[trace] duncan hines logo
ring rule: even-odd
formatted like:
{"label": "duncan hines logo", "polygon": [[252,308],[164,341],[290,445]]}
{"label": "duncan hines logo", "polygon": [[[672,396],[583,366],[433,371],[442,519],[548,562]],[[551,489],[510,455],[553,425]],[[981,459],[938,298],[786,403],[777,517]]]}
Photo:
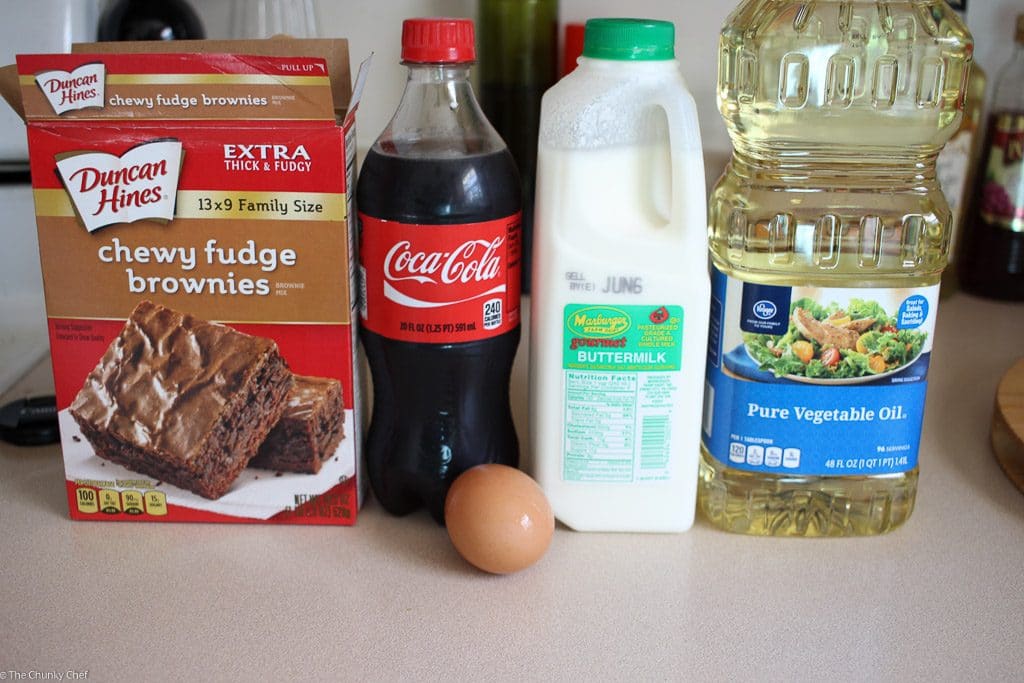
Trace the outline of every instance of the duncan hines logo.
{"label": "duncan hines logo", "polygon": [[134,147],[120,156],[101,152],[75,153],[57,160],[57,171],[82,221],[89,233],[114,223],[129,223],[144,219],[170,221],[174,218],[175,200],[183,155],[182,142],[175,140],[157,140]]}
{"label": "duncan hines logo", "polygon": [[[497,293],[504,293],[506,289],[500,249],[506,240],[502,237],[497,237],[492,240],[469,240],[449,251],[417,251],[408,240],[398,241],[387,253],[384,260],[384,296],[399,305],[415,308],[438,308],[461,303]],[[437,291],[453,294],[458,298],[436,300],[424,298]]]}
{"label": "duncan hines logo", "polygon": [[35,81],[57,115],[70,111],[94,107],[102,108],[104,103],[105,67],[104,63],[88,63],[80,66],[71,71],[54,70],[40,73],[35,76]]}

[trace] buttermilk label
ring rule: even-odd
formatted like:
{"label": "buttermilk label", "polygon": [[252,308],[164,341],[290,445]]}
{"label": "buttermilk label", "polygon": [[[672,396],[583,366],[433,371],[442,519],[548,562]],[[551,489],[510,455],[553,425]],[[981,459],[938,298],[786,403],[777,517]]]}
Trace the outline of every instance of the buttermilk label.
{"label": "buttermilk label", "polygon": [[564,309],[565,329],[563,340],[563,367],[568,370],[583,370],[629,372],[658,372],[677,371],[681,369],[683,310],[680,306],[651,305],[647,306],[617,306],[582,304],[571,304]]}
{"label": "buttermilk label", "polygon": [[61,70],[44,71],[35,76],[36,83],[41,90],[56,114],[93,107],[102,108],[104,103],[105,67],[104,63],[88,63],[80,66],[69,72]]}
{"label": "buttermilk label", "polygon": [[141,220],[171,221],[174,217],[175,201],[183,154],[182,143],[177,140],[156,140],[136,146],[119,156],[103,152],[74,152],[60,157],[56,164],[57,172],[67,191],[82,222],[89,232],[117,223],[129,223]]}
{"label": "buttermilk label", "polygon": [[568,304],[563,311],[562,357],[565,421],[562,467],[562,480],[629,484],[642,481],[664,481],[672,478],[672,455],[681,427],[678,411],[672,412],[682,389],[681,376],[685,310],[680,306],[652,302],[646,305]]}
{"label": "buttermilk label", "polygon": [[382,220],[360,213],[361,315],[366,328],[388,338],[411,342],[454,343],[480,340],[504,334],[519,325],[520,273],[520,214],[486,222],[454,225],[421,225]]}

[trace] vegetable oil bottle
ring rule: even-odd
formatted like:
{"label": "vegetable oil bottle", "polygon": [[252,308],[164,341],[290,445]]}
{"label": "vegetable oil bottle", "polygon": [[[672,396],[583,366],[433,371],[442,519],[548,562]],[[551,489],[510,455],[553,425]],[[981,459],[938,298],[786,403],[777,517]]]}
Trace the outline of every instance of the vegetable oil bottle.
{"label": "vegetable oil bottle", "polygon": [[911,515],[918,481],[918,452],[941,274],[948,258],[950,210],[936,180],[935,157],[960,123],[974,42],[963,24],[943,0],[745,0],[728,18],[720,36],[718,100],[735,149],[730,165],[712,193],[709,208],[712,296],[699,496],[701,508],[715,525],[734,532],[762,535],[846,536],[886,533]]}

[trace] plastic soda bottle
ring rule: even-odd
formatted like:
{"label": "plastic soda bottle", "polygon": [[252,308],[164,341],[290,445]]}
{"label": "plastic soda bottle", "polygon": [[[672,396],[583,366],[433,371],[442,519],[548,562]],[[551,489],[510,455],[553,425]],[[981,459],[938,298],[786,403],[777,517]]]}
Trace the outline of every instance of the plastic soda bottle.
{"label": "plastic soda bottle", "polygon": [[727,19],[720,38],[718,100],[735,150],[730,164],[712,193],[709,210],[713,288],[699,504],[713,524],[734,532],[765,535],[867,535],[885,532],[905,522],[913,509],[918,479],[918,455],[941,272],[946,264],[951,216],[935,175],[936,155],[959,126],[974,43],[956,14],[942,1],[745,0]]}
{"label": "plastic soda bottle", "polygon": [[706,202],[700,135],[694,102],[674,57],[674,26],[669,22],[634,19],[594,19],[587,22],[580,66],[550,89],[542,100],[535,223],[533,294],[531,298],[530,420],[534,475],[550,501],[555,516],[573,529],[595,531],[684,531],[692,525],[695,512],[704,347],[707,335],[709,285],[706,261]]}
{"label": "plastic soda bottle", "polygon": [[444,501],[451,482],[463,471],[482,462],[517,466],[519,449],[509,406],[509,378],[520,335],[520,237],[521,189],[513,158],[478,106],[468,76],[474,56],[473,23],[465,19],[413,19],[403,23],[402,60],[410,68],[406,88],[395,115],[366,156],[357,185],[361,277],[361,334],[373,378],[374,406],[366,447],[368,477],[377,500],[392,514],[405,514],[424,506],[441,523]]}

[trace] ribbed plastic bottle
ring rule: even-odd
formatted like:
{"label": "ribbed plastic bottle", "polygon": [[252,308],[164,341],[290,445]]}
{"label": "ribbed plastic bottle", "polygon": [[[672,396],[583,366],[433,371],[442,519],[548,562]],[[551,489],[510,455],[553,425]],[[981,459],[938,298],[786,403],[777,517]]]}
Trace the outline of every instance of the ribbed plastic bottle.
{"label": "ribbed plastic bottle", "polygon": [[948,255],[950,212],[935,175],[936,155],[960,124],[973,42],[959,18],[941,1],[746,0],[728,17],[720,38],[718,99],[734,148],[733,159],[711,195],[709,211],[712,292],[699,501],[713,525],[738,533],[787,536],[847,536],[885,533],[906,521],[913,510],[917,486],[919,447],[940,280]]}

